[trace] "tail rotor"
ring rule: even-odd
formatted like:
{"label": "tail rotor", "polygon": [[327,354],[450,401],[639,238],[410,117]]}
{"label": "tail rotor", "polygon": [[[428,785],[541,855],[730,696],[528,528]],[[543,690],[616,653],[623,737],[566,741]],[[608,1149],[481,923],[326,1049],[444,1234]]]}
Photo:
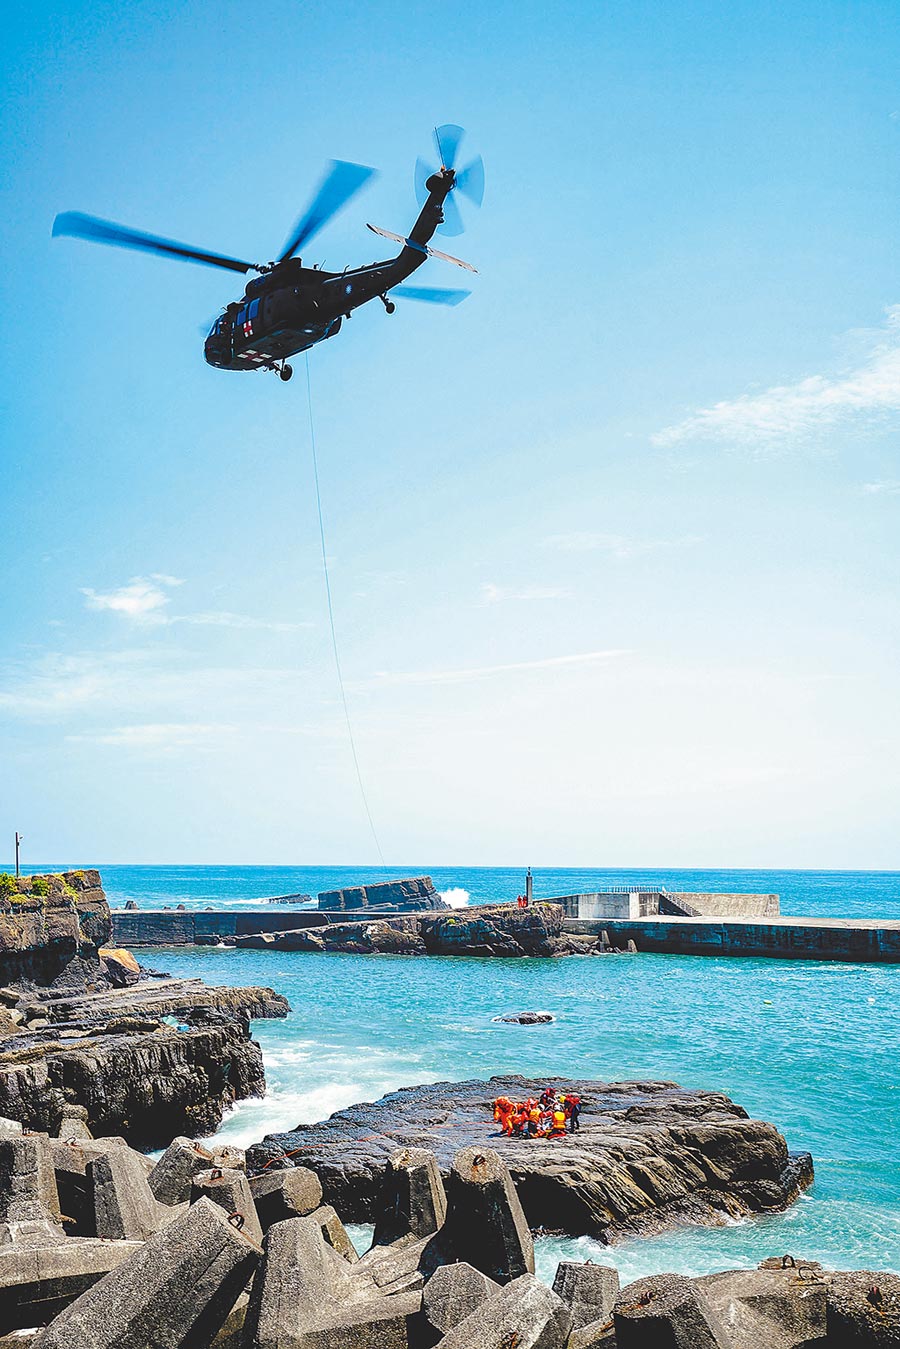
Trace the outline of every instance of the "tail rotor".
{"label": "tail rotor", "polygon": [[[478,208],[483,202],[485,178],[483,160],[480,154],[457,171],[460,145],[465,134],[464,128],[451,124],[445,124],[434,129],[434,138],[440,169],[454,171],[454,181],[443,207],[444,221],[438,228],[441,233],[452,237],[464,231],[465,225],[458,203],[452,194],[457,190]],[[427,180],[437,171],[420,157],[416,164],[415,178],[416,194],[420,205],[424,205],[428,195]]]}

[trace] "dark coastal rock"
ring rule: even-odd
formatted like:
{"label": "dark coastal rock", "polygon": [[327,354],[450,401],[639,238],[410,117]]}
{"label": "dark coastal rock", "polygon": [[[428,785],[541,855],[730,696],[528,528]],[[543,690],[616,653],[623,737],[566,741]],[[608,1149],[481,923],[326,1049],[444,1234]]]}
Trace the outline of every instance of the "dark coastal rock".
{"label": "dark coastal rock", "polygon": [[14,878],[4,874],[0,879],[0,981],[7,983],[35,983],[43,986],[82,987],[86,981],[100,976],[99,948],[108,942],[111,928],[109,910],[97,870],[87,870],[60,874]]}
{"label": "dark coastal rock", "polygon": [[525,956],[552,956],[571,953],[573,942],[563,935],[564,911],[560,905],[540,904],[523,910],[508,905],[454,910],[450,914],[426,915],[419,920],[419,928],[428,954],[520,957]]}
{"label": "dark coastal rock", "polygon": [[495,1018],[496,1022],[525,1025],[532,1025],[553,1023],[556,1018],[551,1012],[541,1012],[525,1011],[527,1012],[505,1014]]}
{"label": "dark coastal rock", "polygon": [[900,1277],[896,1273],[863,1271],[831,1274],[827,1287],[827,1342],[843,1349],[887,1349],[900,1345]]}
{"label": "dark coastal rock", "polygon": [[[0,1113],[23,1123],[25,1127],[58,1133],[68,1106],[81,1104],[87,1112],[87,1126],[94,1135],[118,1134],[141,1146],[165,1146],[175,1135],[199,1136],[216,1131],[227,1107],[237,1100],[264,1093],[265,1081],[261,1050],[249,1033],[249,1017],[287,1015],[288,1002],[268,988],[210,989],[198,980],[145,982],[122,990],[103,989],[95,993],[24,992],[20,1005],[29,1020],[0,1041]],[[162,1022],[163,1016],[177,1016],[187,1028],[179,1030]]]}
{"label": "dark coastal rock", "polygon": [[668,1082],[619,1083],[550,1079],[556,1089],[578,1093],[583,1103],[580,1133],[558,1141],[506,1139],[492,1120],[492,1101],[501,1094],[519,1099],[538,1094],[549,1082],[507,1075],[488,1080],[410,1087],[334,1114],[326,1121],[267,1138],[247,1152],[250,1171],[287,1160],[310,1167],[320,1177],[325,1198],[349,1221],[375,1221],[391,1154],[399,1147],[431,1149],[436,1155],[443,1176],[449,1177],[454,1155],[462,1148],[494,1149],[507,1162],[530,1227],[609,1240],[632,1233],[653,1233],[684,1222],[717,1225],[747,1214],[785,1209],[813,1179],[809,1154],[789,1155],[784,1138],[772,1125],[747,1118],[746,1112],[722,1093],[684,1090]]}
{"label": "dark coastal rock", "polygon": [[355,910],[379,908],[415,912],[426,910],[445,910],[449,907],[437,892],[431,877],[422,876],[407,879],[320,893],[318,897],[319,910]]}

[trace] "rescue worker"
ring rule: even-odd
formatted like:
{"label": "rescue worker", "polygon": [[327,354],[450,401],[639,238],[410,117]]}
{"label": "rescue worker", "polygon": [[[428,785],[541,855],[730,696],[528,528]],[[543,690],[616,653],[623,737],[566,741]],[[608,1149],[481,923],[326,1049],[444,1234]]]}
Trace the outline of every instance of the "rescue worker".
{"label": "rescue worker", "polygon": [[551,1128],[549,1134],[549,1139],[557,1139],[565,1137],[566,1127],[566,1118],[564,1109],[558,1105],[553,1109]]}

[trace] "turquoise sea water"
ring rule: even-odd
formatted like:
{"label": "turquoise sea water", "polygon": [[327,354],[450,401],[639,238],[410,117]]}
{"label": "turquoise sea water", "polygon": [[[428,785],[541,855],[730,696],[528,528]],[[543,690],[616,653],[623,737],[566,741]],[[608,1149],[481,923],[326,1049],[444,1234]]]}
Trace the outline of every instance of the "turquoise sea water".
{"label": "turquoise sea water", "polygon": [[[838,1267],[900,1268],[900,1166],[895,1155],[900,1087],[900,967],[649,955],[586,961],[417,960],[193,948],[142,951],[143,963],[220,984],[268,984],[288,996],[294,1010],[285,1022],[256,1022],[253,1030],[263,1047],[270,1090],[265,1100],[241,1102],[225,1122],[221,1136],[243,1144],[403,1085],[508,1072],[674,1080],[686,1086],[720,1089],[784,1132],[792,1148],[812,1151],[817,1177],[814,1189],[786,1214],[718,1229],[695,1229],[603,1249],[586,1239],[540,1242],[540,1270],[550,1276],[560,1257],[611,1259],[627,1279],[663,1269],[693,1273],[743,1265],[789,1251]],[[536,872],[536,894],[566,893],[639,878],[678,888],[778,891],[786,913],[900,917],[900,874],[881,873],[647,871]],[[144,907],[163,903],[240,904],[266,894],[331,888],[377,875],[351,868],[102,868],[112,903],[133,897]],[[522,888],[522,870],[408,867],[392,875],[430,870],[441,890],[455,890],[455,900],[509,898]],[[551,1027],[500,1026],[491,1020],[499,1011],[526,1008],[549,1009],[558,1019]]]}

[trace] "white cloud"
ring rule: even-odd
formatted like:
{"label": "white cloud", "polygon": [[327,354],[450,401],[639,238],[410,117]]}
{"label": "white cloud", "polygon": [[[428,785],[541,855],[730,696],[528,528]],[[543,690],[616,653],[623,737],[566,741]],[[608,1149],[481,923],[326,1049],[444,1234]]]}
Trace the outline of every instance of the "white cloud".
{"label": "white cloud", "polygon": [[694,545],[701,541],[699,537],[693,535],[670,539],[642,539],[624,535],[583,531],[575,531],[547,536],[542,542],[543,546],[567,552],[605,551],[618,560],[627,560],[654,551]]}
{"label": "white cloud", "polygon": [[376,680],[381,684],[413,684],[420,685],[462,683],[508,673],[532,671],[561,667],[608,663],[630,653],[627,649],[609,649],[599,651],[552,657],[526,661],[460,669],[401,672],[379,672]]}
{"label": "white cloud", "polygon": [[126,585],[107,592],[99,592],[91,588],[83,588],[81,592],[86,598],[88,609],[115,612],[134,620],[156,622],[163,620],[160,611],[171,601],[166,589],[182,584],[179,579],[161,574],[153,574],[148,577],[135,577]]}
{"label": "white cloud", "polygon": [[86,598],[86,607],[93,610],[114,612],[141,624],[166,625],[184,624],[195,626],[211,626],[245,630],[267,630],[277,632],[289,632],[314,625],[307,622],[292,622],[273,620],[227,611],[204,611],[174,616],[164,611],[172,598],[166,591],[184,584],[182,579],[163,573],[152,573],[146,577],[135,577],[126,585],[107,592],[100,592],[90,588],[83,588],[81,592]]}
{"label": "white cloud", "polygon": [[562,588],[546,586],[504,587],[491,583],[482,583],[480,605],[486,605],[510,601],[538,601],[568,598],[570,592]]}
{"label": "white cloud", "polygon": [[234,734],[236,728],[230,724],[216,723],[147,723],[117,727],[92,733],[70,735],[65,738],[69,741],[92,743],[129,749],[169,752],[183,748],[214,744]]}
{"label": "white cloud", "polygon": [[651,437],[654,444],[664,447],[691,440],[713,440],[748,446],[775,443],[790,439],[802,439],[845,420],[871,422],[900,411],[900,304],[887,309],[883,327],[855,336],[865,338],[865,349],[854,365],[836,374],[814,374],[792,384],[776,385],[758,393],[747,394],[700,409]]}
{"label": "white cloud", "polygon": [[879,480],[862,484],[861,490],[864,495],[900,495],[900,480]]}

